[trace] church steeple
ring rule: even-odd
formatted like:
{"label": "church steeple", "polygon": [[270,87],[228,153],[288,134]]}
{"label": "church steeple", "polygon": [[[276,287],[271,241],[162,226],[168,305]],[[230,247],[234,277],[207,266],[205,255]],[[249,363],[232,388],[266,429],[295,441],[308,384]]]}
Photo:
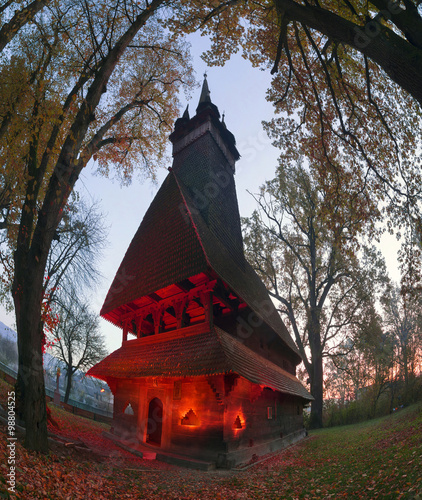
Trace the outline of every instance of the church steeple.
{"label": "church steeple", "polygon": [[173,155],[174,159],[172,169],[178,180],[184,184],[188,191],[195,209],[199,211],[208,227],[229,250],[238,263],[242,263],[244,259],[240,220],[234,180],[235,164],[240,156],[236,148],[234,135],[228,130],[225,123],[221,121],[219,109],[211,100],[207,78],[205,74],[195,116],[188,120],[186,113],[176,121],[174,132],[170,135],[170,139],[173,144]]}
{"label": "church steeple", "polygon": [[189,120],[190,118],[188,108],[189,108],[189,104],[188,104],[184,113],[182,117],[183,118]]}
{"label": "church steeple", "polygon": [[215,104],[213,104],[211,100],[209,86],[208,87],[207,76],[205,72],[200,98],[196,110],[196,115],[201,115],[205,111],[206,111],[215,117],[219,122],[220,114],[218,108]]}
{"label": "church steeple", "polygon": [[198,105],[202,103],[209,102],[211,102],[210,93],[207,81],[207,75],[208,74],[204,73],[204,79],[201,92],[200,99]]}
{"label": "church steeple", "polygon": [[170,136],[170,139],[173,144],[173,156],[175,157],[188,143],[192,142],[192,133],[196,129],[195,137],[197,138],[205,132],[204,123],[210,124],[205,128],[213,134],[216,141],[221,150],[228,160],[231,167],[234,171],[235,162],[239,159],[240,155],[235,146],[236,142],[232,133],[228,130],[224,120],[220,121],[220,113],[217,106],[211,100],[209,87],[206,74],[205,73],[200,96],[195,116],[190,118],[187,107],[181,118],[176,119],[174,131]]}

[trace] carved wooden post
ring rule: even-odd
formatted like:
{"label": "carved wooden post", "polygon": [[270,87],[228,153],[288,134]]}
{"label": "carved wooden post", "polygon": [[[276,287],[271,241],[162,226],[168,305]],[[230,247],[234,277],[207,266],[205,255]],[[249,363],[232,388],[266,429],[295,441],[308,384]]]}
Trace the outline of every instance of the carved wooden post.
{"label": "carved wooden post", "polygon": [[187,300],[185,296],[184,298],[174,303],[174,307],[176,315],[176,319],[177,323],[176,328],[178,329],[182,328],[183,324],[183,313],[186,303]]}
{"label": "carved wooden post", "polygon": [[128,321],[125,321],[123,325],[123,331],[122,340],[122,344],[126,342],[127,341],[128,331]]}
{"label": "carved wooden post", "polygon": [[156,307],[152,312],[154,324],[154,333],[156,336],[159,332],[160,334],[160,325],[162,314],[162,308],[160,307]]}
{"label": "carved wooden post", "polygon": [[213,323],[212,304],[212,292],[208,291],[204,291],[202,292],[201,292],[199,297],[202,304],[204,308],[205,314],[205,323],[206,323],[211,327]]}

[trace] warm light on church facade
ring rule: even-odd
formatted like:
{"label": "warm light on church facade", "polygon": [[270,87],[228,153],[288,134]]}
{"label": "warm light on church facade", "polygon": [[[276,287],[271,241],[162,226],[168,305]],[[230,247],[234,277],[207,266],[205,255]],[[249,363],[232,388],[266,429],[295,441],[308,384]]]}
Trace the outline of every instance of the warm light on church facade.
{"label": "warm light on church facade", "polygon": [[177,122],[170,138],[173,144],[173,166],[147,212],[125,255],[101,311],[102,316],[122,329],[122,346],[90,370],[88,374],[105,380],[114,394],[113,433],[133,444],[212,463],[219,467],[228,467],[284,446],[304,436],[302,407],[313,398],[295,377],[296,367],[302,359],[259,278],[245,259],[234,180],[235,162],[239,158],[234,139],[209,96],[208,84],[205,79],[196,115],[190,118],[187,111]]}

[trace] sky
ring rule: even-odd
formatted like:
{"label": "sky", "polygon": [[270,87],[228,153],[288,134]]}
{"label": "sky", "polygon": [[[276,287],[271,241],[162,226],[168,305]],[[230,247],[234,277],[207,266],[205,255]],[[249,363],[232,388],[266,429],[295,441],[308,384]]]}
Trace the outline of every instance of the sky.
{"label": "sky", "polygon": [[[200,54],[208,48],[204,38],[195,35],[191,37],[193,59],[197,81],[201,84],[206,70],[212,101],[225,116],[225,122],[229,130],[235,135],[237,148],[241,156],[236,165],[235,179],[240,212],[241,216],[249,216],[255,208],[256,203],[247,191],[256,192],[265,181],[273,178],[277,164],[278,152],[271,144],[262,127],[262,121],[267,120],[274,116],[273,108],[264,98],[271,81],[269,71],[262,71],[253,67],[239,55],[235,55],[222,67],[207,68],[205,63],[200,59]],[[103,258],[99,267],[104,278],[101,284],[90,296],[92,310],[99,313],[109,288],[128,247],[144,215],[168,172],[166,168],[162,168],[157,171],[157,183],[147,180],[142,181],[135,176],[130,186],[122,188],[118,182],[95,175],[95,165],[89,164],[77,182],[76,188],[85,199],[99,201],[101,210],[106,216],[109,243],[104,252]],[[382,241],[382,248],[390,275],[395,281],[399,280],[396,257],[398,247],[394,239],[385,237]],[[100,323],[110,353],[121,346],[122,338],[121,330],[101,318]],[[192,115],[199,101],[200,91],[199,85],[189,102],[182,95],[180,116],[188,103]],[[13,314],[8,314],[0,307],[0,321],[14,329],[15,321]]]}

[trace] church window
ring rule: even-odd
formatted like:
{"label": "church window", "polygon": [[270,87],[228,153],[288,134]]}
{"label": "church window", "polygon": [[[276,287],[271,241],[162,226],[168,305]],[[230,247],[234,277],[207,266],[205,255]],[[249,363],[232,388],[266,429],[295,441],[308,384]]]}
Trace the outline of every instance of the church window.
{"label": "church window", "polygon": [[192,409],[190,409],[181,420],[181,425],[196,426],[200,425],[199,424],[199,419],[196,414]]}
{"label": "church window", "polygon": [[234,422],[234,427],[235,429],[239,429],[243,428],[243,426],[239,415],[238,414]]}

